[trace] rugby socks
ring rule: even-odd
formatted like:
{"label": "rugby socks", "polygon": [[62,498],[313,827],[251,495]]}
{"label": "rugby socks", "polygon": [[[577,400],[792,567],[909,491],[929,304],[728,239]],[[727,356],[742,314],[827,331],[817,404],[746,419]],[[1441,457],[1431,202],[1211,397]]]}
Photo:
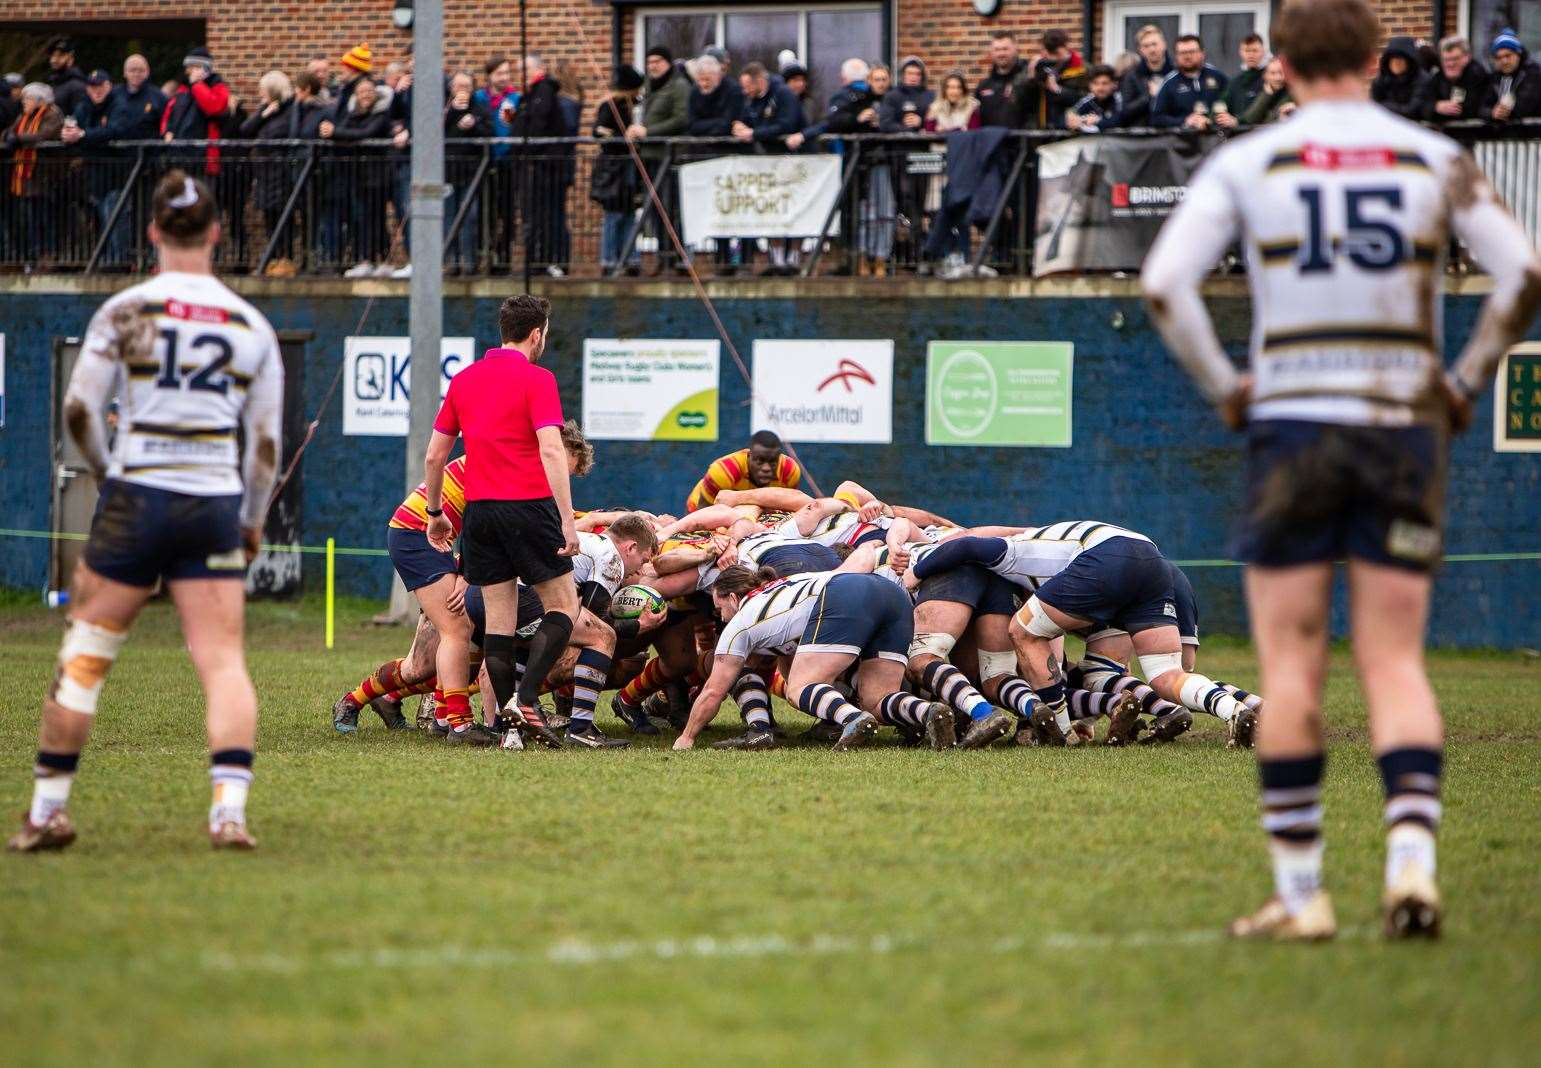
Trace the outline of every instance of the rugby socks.
{"label": "rugby socks", "polygon": [[1105,693],[1082,690],[1070,690],[1067,696],[1067,704],[1072,721],[1094,719],[1109,715],[1113,706],[1118,702],[1122,695],[1117,693]]}
{"label": "rugby socks", "polygon": [[442,689],[436,686],[430,697],[435,725],[441,729],[448,727],[448,721],[445,712],[445,697]]}
{"label": "rugby socks", "polygon": [[896,692],[885,697],[879,704],[878,717],[881,722],[895,726],[906,726],[919,729],[924,727],[924,718],[930,707],[930,703],[911,694]]}
{"label": "rugby socks", "polygon": [[[573,619],[561,612],[547,610],[530,642],[526,673],[517,686],[517,700],[520,707],[528,709],[536,704],[542,683],[567,646],[573,630]],[[512,659],[510,638],[510,672]]]}
{"label": "rugby socks", "polygon": [[1017,676],[1008,676],[1000,685],[997,695],[999,703],[1022,719],[1029,719],[1037,702],[1037,698],[1032,689],[1024,680]]}
{"label": "rugby socks", "polygon": [[473,721],[473,717],[467,687],[442,689],[443,703],[442,707],[443,718],[447,726],[458,733],[467,729]]}
{"label": "rugby socks", "polygon": [[250,786],[253,776],[252,767],[254,755],[250,749],[229,749],[212,752],[211,757],[211,771],[212,799],[209,814],[209,829],[216,832],[222,824],[231,823],[244,827],[246,823],[245,808]]}
{"label": "rugby socks", "polygon": [[827,684],[810,684],[802,689],[796,696],[793,703],[800,710],[819,719],[833,722],[842,727],[857,717],[863,714],[862,710],[846,701],[835,688]]}
{"label": "rugby socks", "polygon": [[961,671],[945,661],[935,659],[922,670],[922,682],[930,692],[959,712],[977,721],[991,715],[994,707],[967,680]]}
{"label": "rugby socks", "polygon": [[1388,887],[1409,863],[1420,869],[1432,879],[1436,871],[1435,837],[1442,815],[1441,799],[1442,753],[1439,749],[1404,748],[1386,752],[1377,758],[1385,789],[1385,822],[1388,828],[1385,878]]}
{"label": "rugby socks", "polygon": [[1222,687],[1206,677],[1198,674],[1187,674],[1179,689],[1179,696],[1183,705],[1193,711],[1210,714],[1228,723],[1243,710],[1241,704]]}
{"label": "rugby socks", "polygon": [[571,720],[574,729],[582,729],[592,725],[599,696],[608,678],[612,662],[611,656],[601,650],[586,648],[580,650],[573,671],[571,703]]}
{"label": "rugby socks", "polygon": [[1250,711],[1257,712],[1262,708],[1263,698],[1259,695],[1245,691],[1231,684],[1217,680],[1216,685],[1223,689],[1234,699]]}
{"label": "rugby socks", "polygon": [[514,639],[512,635],[487,633],[483,642],[483,662],[492,688],[495,705],[499,710],[504,709],[514,696],[522,681],[516,675],[515,664]]}
{"label": "rugby socks", "polygon": [[633,707],[640,706],[643,701],[663,688],[669,680],[662,659],[654,656],[648,660],[641,671],[619,691],[618,698],[621,702]]}
{"label": "rugby socks", "polygon": [[1277,894],[1286,910],[1293,915],[1301,911],[1320,889],[1323,852],[1321,786],[1325,764],[1325,754],[1310,757],[1282,760],[1259,759],[1263,829],[1269,834]]}
{"label": "rugby socks", "polygon": [[57,812],[66,806],[78,766],[79,753],[71,754],[39,751],[34,770],[34,792],[28,818],[32,826],[42,826]]}
{"label": "rugby socks", "polygon": [[349,695],[357,705],[362,706],[403,686],[403,680],[401,671],[404,659],[396,659],[380,666],[355,689]]}
{"label": "rugby socks", "polygon": [[912,564],[912,570],[918,579],[922,579],[969,564],[979,564],[988,567],[998,563],[1005,557],[1008,547],[1007,541],[1002,538],[971,536],[962,536],[945,541],[930,549]]}
{"label": "rugby socks", "polygon": [[752,731],[770,731],[772,727],[770,697],[762,677],[751,671],[740,675],[732,687],[732,695],[739,708],[748,729]]}
{"label": "rugby socks", "polygon": [[1066,688],[1063,682],[1057,681],[1048,686],[1035,690],[1035,696],[1049,710],[1061,732],[1068,733],[1071,728],[1071,720],[1067,704]]}

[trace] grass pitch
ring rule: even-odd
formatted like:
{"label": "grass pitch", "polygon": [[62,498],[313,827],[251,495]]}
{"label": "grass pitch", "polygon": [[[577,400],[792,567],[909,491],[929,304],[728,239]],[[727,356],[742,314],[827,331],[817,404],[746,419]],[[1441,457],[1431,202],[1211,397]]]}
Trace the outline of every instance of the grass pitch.
{"label": "grass pitch", "polygon": [[[1223,923],[1269,890],[1251,754],[1227,752],[1213,720],[1169,748],[935,754],[891,747],[843,755],[801,748],[762,754],[666,752],[666,742],[622,752],[466,752],[386,730],[366,711],[359,736],[335,736],[328,718],[334,697],[408,642],[406,631],[368,627],[369,604],[344,605],[336,650],[324,651],[316,606],[254,605],[248,647],[263,711],[251,815],[262,849],[254,855],[211,855],[202,829],[208,796],[200,694],[165,605],[149,610],[113,674],[70,807],[83,836],[65,855],[0,858],[0,1060],[8,1064],[149,1062],[880,1063],[1535,1064],[1541,1033],[1541,662],[1519,655],[1435,653],[1430,666],[1450,724],[1441,874],[1449,912],[1442,944],[1386,946],[1377,938],[1381,793],[1346,655],[1338,654],[1328,700],[1333,729],[1327,791],[1328,879],[1345,933],[1323,947],[1238,947],[1217,937]],[[58,646],[59,616],[16,605],[1,610],[0,809],[13,814],[28,803],[37,709]],[[1249,649],[1211,641],[1201,658],[1207,672],[1245,686],[1256,678]]]}

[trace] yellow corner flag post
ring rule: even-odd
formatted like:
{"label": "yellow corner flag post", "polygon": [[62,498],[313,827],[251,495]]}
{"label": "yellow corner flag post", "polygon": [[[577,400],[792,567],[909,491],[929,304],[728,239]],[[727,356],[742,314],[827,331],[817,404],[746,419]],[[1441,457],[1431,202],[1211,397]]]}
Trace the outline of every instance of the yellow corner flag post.
{"label": "yellow corner flag post", "polygon": [[328,537],[326,543],[326,578],[325,601],[325,645],[327,649],[332,649],[334,645],[335,562],[335,538]]}

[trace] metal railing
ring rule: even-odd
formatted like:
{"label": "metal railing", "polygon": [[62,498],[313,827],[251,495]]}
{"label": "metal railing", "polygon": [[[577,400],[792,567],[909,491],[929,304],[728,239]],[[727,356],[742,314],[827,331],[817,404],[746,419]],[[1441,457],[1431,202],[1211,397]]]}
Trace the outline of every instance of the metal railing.
{"label": "metal railing", "polygon": [[[142,273],[153,265],[145,232],[152,189],[166,170],[178,166],[209,181],[223,209],[218,264],[226,273],[387,276],[411,263],[407,222],[409,153],[389,142],[235,141],[215,142],[123,142],[89,150],[56,144],[40,145],[30,158],[0,150],[0,271]],[[587,139],[451,139],[446,144],[445,271],[461,275],[538,274],[585,277],[675,273],[684,269],[621,143]],[[704,276],[930,274],[951,256],[969,265],[969,273],[1031,275],[1038,145],[1071,136],[1065,132],[1015,131],[1008,134],[1009,171],[987,224],[954,226],[941,210],[945,168],[940,134],[871,134],[824,138],[804,149],[842,155],[842,189],[820,237],[711,240],[687,253]],[[1541,121],[1501,126],[1455,122],[1444,130],[1465,143],[1535,240],[1541,238]],[[764,150],[725,138],[672,138],[636,143],[672,220],[679,226],[679,169],[692,161]],[[606,211],[590,196],[595,167],[600,159],[629,173],[629,211]],[[1100,137],[1137,137],[1159,131],[1107,132]],[[1202,135],[1201,141],[1219,144],[1224,136]]]}

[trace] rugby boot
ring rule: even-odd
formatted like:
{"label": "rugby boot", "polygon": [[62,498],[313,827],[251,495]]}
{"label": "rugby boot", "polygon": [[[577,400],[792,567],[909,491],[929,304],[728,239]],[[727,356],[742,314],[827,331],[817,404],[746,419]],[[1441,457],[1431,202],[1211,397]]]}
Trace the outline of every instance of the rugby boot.
{"label": "rugby boot", "polygon": [[64,849],[76,840],[77,833],[65,809],[58,809],[41,825],[34,825],[27,814],[23,813],[21,829],[7,841],[7,850],[13,852],[38,852]]}
{"label": "rugby boot", "polygon": [[1141,702],[1132,692],[1126,691],[1115,704],[1110,714],[1110,720],[1105,742],[1108,746],[1124,746],[1133,742],[1142,708]]}
{"label": "rugby boot", "polygon": [[1151,726],[1149,733],[1140,739],[1141,744],[1151,744],[1171,742],[1191,728],[1193,720],[1192,713],[1183,707],[1157,717]]}
{"label": "rugby boot", "polygon": [[1277,896],[1270,897],[1256,912],[1239,918],[1230,924],[1228,932],[1231,937],[1248,940],[1314,942],[1330,940],[1335,936],[1337,927],[1330,897],[1326,891],[1318,890],[1303,909],[1297,914],[1291,915]]}
{"label": "rugby boot", "polygon": [[221,850],[251,851],[257,847],[257,842],[244,824],[233,821],[223,821],[216,827],[208,829],[212,849]]}
{"label": "rugby boot", "polygon": [[436,701],[431,693],[425,693],[420,700],[416,716],[416,724],[418,729],[433,733],[436,720]]}
{"label": "rugby boot", "polygon": [[659,719],[667,722],[674,730],[682,730],[685,724],[684,719],[676,723],[675,717],[671,716],[668,695],[661,690],[650,695],[642,701],[641,706],[644,715],[650,719]]}
{"label": "rugby boot", "polygon": [[839,726],[831,721],[821,720],[816,719],[811,727],[798,736],[797,740],[801,742],[827,744],[837,741],[841,735],[841,730]]}
{"label": "rugby boot", "polygon": [[972,721],[958,745],[961,749],[969,750],[986,748],[1005,736],[1015,724],[1014,716],[1004,710],[996,709],[982,719]]}
{"label": "rugby boot", "polygon": [[1253,748],[1257,721],[1257,713],[1243,705],[1241,709],[1229,722],[1227,748],[1238,748],[1249,749]]}
{"label": "rugby boot", "polygon": [[843,727],[839,738],[832,747],[834,751],[845,751],[866,746],[873,740],[878,729],[878,721],[869,713],[863,712],[854,717]]}
{"label": "rugby boot", "polygon": [[923,719],[926,741],[933,751],[943,751],[953,748],[957,744],[955,720],[952,707],[943,702],[932,702]]}
{"label": "rugby boot", "polygon": [[402,712],[402,702],[382,696],[370,702],[371,706],[389,730],[407,730],[412,728]]}
{"label": "rugby boot", "polygon": [[1440,896],[1433,878],[1424,870],[1412,864],[1403,864],[1383,894],[1382,904],[1385,936],[1389,939],[1398,940],[1416,938],[1437,939],[1440,934],[1442,911]]}
{"label": "rugby boot", "polygon": [[473,721],[462,730],[450,729],[445,735],[445,742],[449,745],[485,748],[497,746],[500,742],[499,736],[481,724]]}
{"label": "rugby boot", "polygon": [[752,729],[742,734],[714,742],[710,748],[721,750],[767,750],[775,748],[777,743],[774,732],[767,729]]}
{"label": "rugby boot", "polygon": [[548,748],[557,749],[562,747],[562,737],[548,720],[545,709],[538,703],[532,706],[521,706],[516,703],[511,703],[506,710],[511,713],[524,732],[528,741],[533,741]]}
{"label": "rugby boot", "polygon": [[358,717],[361,707],[349,693],[342,696],[334,705],[332,722],[336,732],[346,734],[355,733],[358,728]]}
{"label": "rugby boot", "polygon": [[570,721],[562,736],[565,744],[592,749],[621,749],[629,746],[629,741],[604,734],[592,721]]}
{"label": "rugby boot", "polygon": [[688,722],[693,699],[691,688],[682,680],[668,682],[663,691],[668,707],[667,718],[671,726],[678,730],[682,730]]}
{"label": "rugby boot", "polygon": [[1065,734],[1056,721],[1054,713],[1045,705],[1040,703],[1035,706],[1030,719],[1041,745],[1047,746],[1064,747],[1067,743]]}
{"label": "rugby boot", "polygon": [[1030,721],[1024,718],[1017,718],[1016,727],[1012,737],[1013,745],[1020,747],[1038,747],[1040,743]]}
{"label": "rugby boot", "polygon": [[611,701],[611,711],[634,733],[644,735],[656,735],[660,733],[659,728],[653,724],[641,705],[624,701],[618,692]]}

